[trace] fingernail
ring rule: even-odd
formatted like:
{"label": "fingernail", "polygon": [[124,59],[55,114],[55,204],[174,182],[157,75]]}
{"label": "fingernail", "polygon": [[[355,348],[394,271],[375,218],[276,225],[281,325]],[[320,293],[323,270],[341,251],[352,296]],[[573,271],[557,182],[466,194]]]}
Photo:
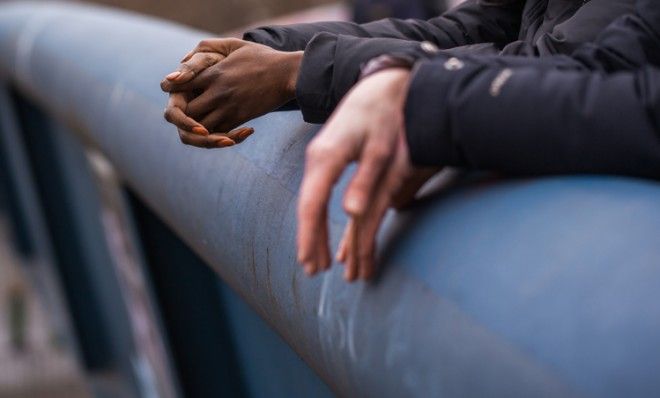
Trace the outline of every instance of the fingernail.
{"label": "fingernail", "polygon": [[209,134],[208,130],[205,127],[201,126],[195,126],[197,127],[193,127],[192,132],[195,134],[203,136],[208,136]]}
{"label": "fingernail", "polygon": [[170,80],[175,80],[177,78],[181,75],[181,73],[180,71],[176,71],[171,73],[166,76],[166,79],[172,81]]}
{"label": "fingernail", "polygon": [[226,137],[217,137],[219,138],[215,138],[216,143],[225,147],[229,147],[235,145],[235,142],[232,140]]}
{"label": "fingernail", "polygon": [[248,129],[246,129],[240,132],[239,131],[238,137],[242,140],[246,139],[248,137],[254,133],[254,129],[250,128]]}

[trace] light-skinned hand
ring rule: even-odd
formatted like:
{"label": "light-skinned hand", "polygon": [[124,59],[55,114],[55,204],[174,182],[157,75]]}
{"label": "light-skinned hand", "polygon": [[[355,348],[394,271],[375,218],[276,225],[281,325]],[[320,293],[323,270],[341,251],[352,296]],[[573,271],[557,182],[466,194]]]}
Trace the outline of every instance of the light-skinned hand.
{"label": "light-skinned hand", "polygon": [[353,162],[358,162],[358,167],[350,182],[343,199],[343,206],[350,218],[336,256],[338,260],[345,263],[345,280],[352,281],[358,278],[369,279],[375,275],[375,238],[386,211],[393,206],[402,205],[411,200],[418,189],[437,169],[415,169],[411,163],[405,135],[403,111],[411,73],[406,69],[389,69],[377,73],[359,82],[344,99],[328,122],[308,146],[298,208],[298,259],[309,276],[330,268],[331,262],[328,240],[327,207],[333,187],[348,165]]}

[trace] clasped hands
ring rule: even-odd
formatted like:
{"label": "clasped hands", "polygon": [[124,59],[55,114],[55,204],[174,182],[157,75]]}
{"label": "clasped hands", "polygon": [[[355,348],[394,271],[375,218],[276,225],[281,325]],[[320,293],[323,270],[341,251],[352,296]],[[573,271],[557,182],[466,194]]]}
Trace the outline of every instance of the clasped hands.
{"label": "clasped hands", "polygon": [[[416,169],[411,163],[405,137],[403,111],[410,75],[407,69],[389,69],[375,74],[361,81],[347,94],[324,127],[307,147],[304,173],[298,206],[298,232],[297,237],[298,259],[309,276],[328,269],[332,263],[328,241],[327,208],[333,186],[351,162],[358,162],[358,167],[344,195],[343,206],[350,218],[335,257],[345,265],[344,278],[349,281],[372,278],[375,273],[375,237],[388,208],[404,206],[412,200],[417,191],[438,169]],[[178,69],[165,77],[160,87],[170,95],[164,118],[176,125],[183,143],[200,147],[213,148],[232,146],[244,140],[255,131],[247,127],[233,129],[254,118],[274,110],[295,98],[295,87],[303,52],[281,52],[262,45],[235,39],[214,39],[203,41],[183,59]]]}
{"label": "clasped hands", "polygon": [[177,127],[181,141],[185,144],[207,148],[214,148],[231,146],[242,141],[253,133],[253,129],[246,127],[232,130],[248,121],[276,109],[295,98],[295,88],[302,52],[281,52],[262,45],[237,39],[206,39],[184,57],[176,71],[167,75],[161,83],[161,89],[171,95],[165,111],[165,119]]}

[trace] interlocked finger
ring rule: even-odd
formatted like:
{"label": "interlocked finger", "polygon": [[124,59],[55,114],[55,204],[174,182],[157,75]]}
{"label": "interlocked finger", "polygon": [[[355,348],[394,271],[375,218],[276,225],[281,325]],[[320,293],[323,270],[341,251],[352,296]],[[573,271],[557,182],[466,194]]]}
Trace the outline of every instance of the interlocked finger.
{"label": "interlocked finger", "polygon": [[[211,52],[195,53],[185,62],[179,65],[175,71],[167,75],[161,83],[161,89],[166,92],[183,91],[188,91],[197,83],[192,83],[193,79],[205,70],[219,62],[225,58],[223,55]],[[203,84],[201,82],[197,84]]]}
{"label": "interlocked finger", "polygon": [[181,93],[175,93],[171,94],[164,112],[164,118],[169,122],[175,125],[180,130],[202,136],[207,136],[209,133],[205,127],[195,120],[188,116],[185,112],[188,105],[188,95]]}

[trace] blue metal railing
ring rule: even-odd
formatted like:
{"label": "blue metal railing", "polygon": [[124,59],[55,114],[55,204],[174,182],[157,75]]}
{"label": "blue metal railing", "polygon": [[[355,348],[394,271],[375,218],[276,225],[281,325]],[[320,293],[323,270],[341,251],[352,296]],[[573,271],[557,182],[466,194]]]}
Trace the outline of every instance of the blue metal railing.
{"label": "blue metal railing", "polygon": [[[375,283],[345,285],[339,267],[315,280],[306,279],[295,261],[295,205],[305,145],[319,127],[303,124],[297,111],[273,113],[251,122],[257,133],[245,144],[218,152],[182,146],[172,128],[161,119],[165,98],[158,88],[159,79],[174,66],[179,56],[207,34],[137,15],[82,5],[22,3],[0,5],[0,69],[23,96],[35,102],[50,117],[70,126],[85,144],[101,150],[133,192],[268,323],[336,393],[353,396],[651,396],[660,394],[660,201],[660,186],[653,182],[601,177],[573,177],[491,182],[470,181],[427,198],[412,209],[389,216],[380,241],[383,273]],[[330,205],[331,241],[336,245],[345,220],[337,194]],[[243,341],[236,355],[244,361],[258,361],[244,351],[250,346]],[[258,370],[245,383],[258,383]]]}

